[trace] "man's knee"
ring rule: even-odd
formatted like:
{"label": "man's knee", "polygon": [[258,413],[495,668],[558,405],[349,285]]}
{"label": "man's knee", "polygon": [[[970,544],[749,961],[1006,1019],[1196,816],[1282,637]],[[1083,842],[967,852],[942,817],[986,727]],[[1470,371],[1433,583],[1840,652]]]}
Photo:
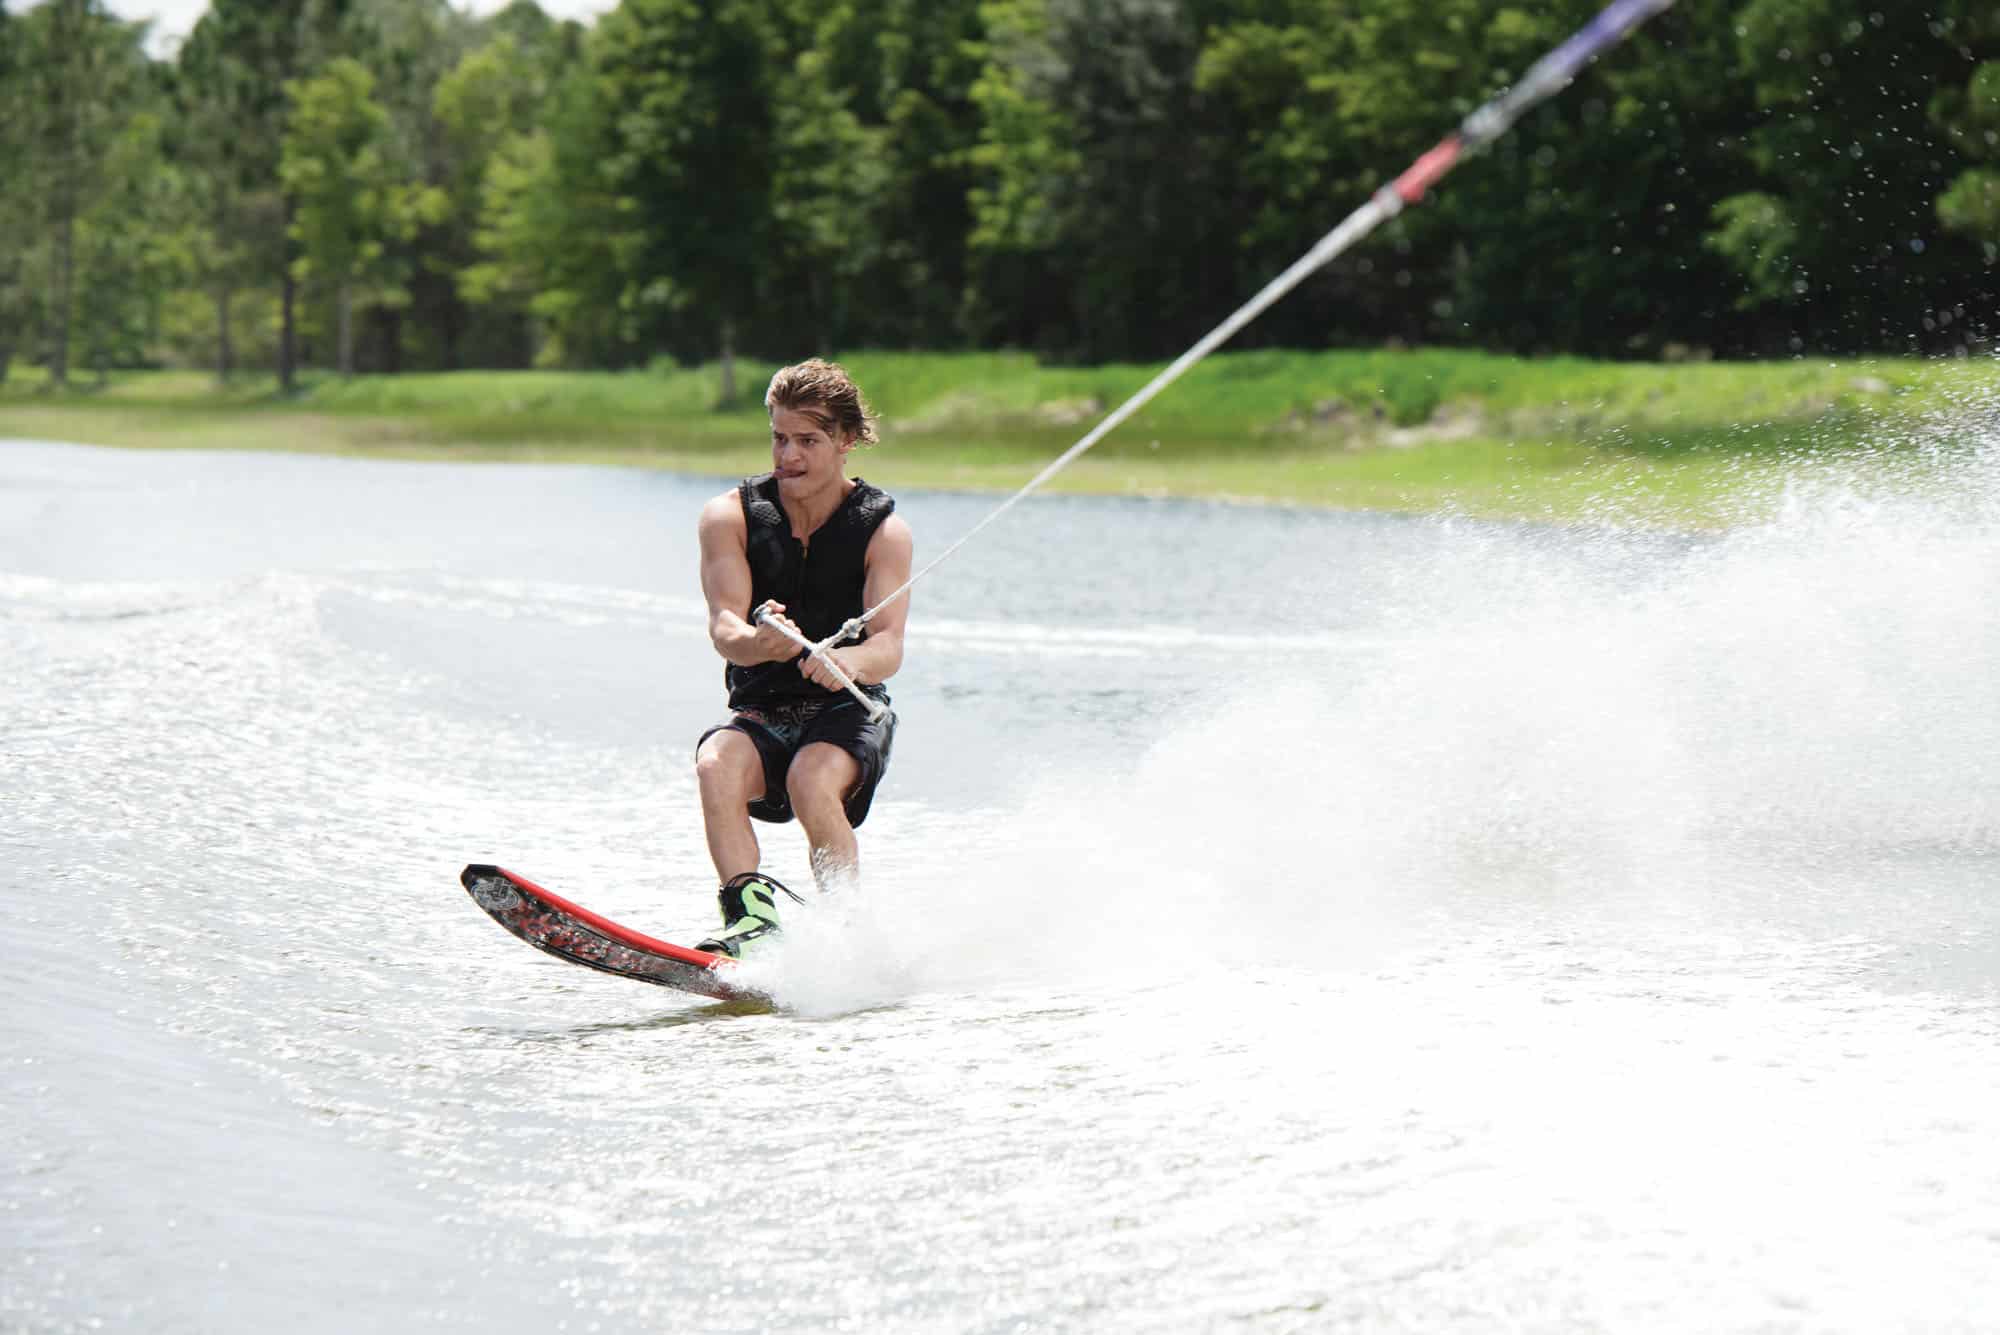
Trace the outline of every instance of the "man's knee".
{"label": "man's knee", "polygon": [[699,786],[704,794],[733,797],[747,802],[762,797],[764,788],[762,759],[755,745],[746,735],[732,729],[725,729],[712,734],[697,747],[696,770]]}
{"label": "man's knee", "polygon": [[793,760],[787,772],[787,788],[793,810],[803,815],[842,813],[844,801],[860,778],[860,763],[843,750],[828,744],[814,744],[803,749]]}

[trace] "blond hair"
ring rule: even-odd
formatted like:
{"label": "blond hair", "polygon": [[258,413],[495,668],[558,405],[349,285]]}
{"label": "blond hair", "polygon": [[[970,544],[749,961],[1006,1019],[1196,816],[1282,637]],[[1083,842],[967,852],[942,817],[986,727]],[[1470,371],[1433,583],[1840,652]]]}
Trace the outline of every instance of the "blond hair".
{"label": "blond hair", "polygon": [[802,412],[815,420],[830,436],[838,430],[852,435],[856,443],[875,443],[878,439],[875,429],[876,416],[845,369],[837,364],[815,358],[781,369],[773,376],[764,400],[767,411],[774,414],[781,409]]}

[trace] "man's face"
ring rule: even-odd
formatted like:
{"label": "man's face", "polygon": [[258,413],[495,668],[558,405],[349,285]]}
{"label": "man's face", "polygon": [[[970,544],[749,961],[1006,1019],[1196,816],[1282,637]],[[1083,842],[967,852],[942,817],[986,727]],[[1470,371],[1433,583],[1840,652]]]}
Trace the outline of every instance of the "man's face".
{"label": "man's face", "polygon": [[854,440],[850,434],[837,432],[832,435],[812,416],[804,411],[780,408],[772,412],[772,466],[778,480],[781,495],[811,495],[832,484],[841,477],[844,459]]}

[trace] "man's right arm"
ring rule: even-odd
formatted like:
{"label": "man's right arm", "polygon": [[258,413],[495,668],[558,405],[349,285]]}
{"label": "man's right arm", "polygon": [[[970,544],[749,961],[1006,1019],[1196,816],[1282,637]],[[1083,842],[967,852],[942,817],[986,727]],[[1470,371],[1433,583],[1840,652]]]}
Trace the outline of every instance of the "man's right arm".
{"label": "man's right arm", "polygon": [[[733,491],[714,498],[704,506],[698,525],[702,587],[708,608],[709,635],[717,651],[728,663],[745,667],[793,658],[797,648],[772,625],[753,626],[746,618],[754,585],[747,555],[747,526],[738,496]],[[783,613],[782,604],[770,603],[777,613]]]}

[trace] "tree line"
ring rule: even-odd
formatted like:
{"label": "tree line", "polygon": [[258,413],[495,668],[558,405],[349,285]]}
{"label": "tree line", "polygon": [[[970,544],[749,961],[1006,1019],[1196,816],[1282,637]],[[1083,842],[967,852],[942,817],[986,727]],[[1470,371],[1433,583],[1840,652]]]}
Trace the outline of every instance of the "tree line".
{"label": "tree line", "polygon": [[[528,0],[476,19],[439,0],[217,0],[167,59],[148,55],[145,26],[118,21],[98,0],[50,0],[22,13],[0,10],[0,368],[35,361],[61,383],[79,371],[162,363],[274,368],[288,387],[302,365],[378,371],[540,365],[606,367],[873,348],[1021,347],[1064,361],[1156,359],[1179,351],[1600,6],[1593,0],[628,0],[590,26],[553,20]],[[1630,357],[1941,350],[1984,344],[2000,292],[2000,8],[1985,0],[1681,0],[1415,209],[1309,282],[1244,336],[1244,344],[1313,347],[1392,341]]]}

